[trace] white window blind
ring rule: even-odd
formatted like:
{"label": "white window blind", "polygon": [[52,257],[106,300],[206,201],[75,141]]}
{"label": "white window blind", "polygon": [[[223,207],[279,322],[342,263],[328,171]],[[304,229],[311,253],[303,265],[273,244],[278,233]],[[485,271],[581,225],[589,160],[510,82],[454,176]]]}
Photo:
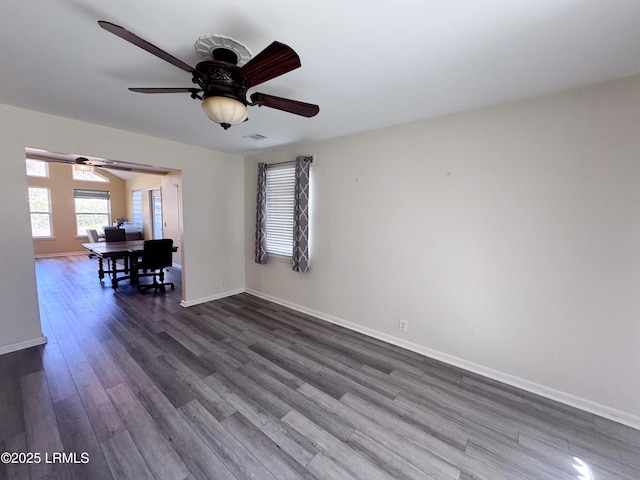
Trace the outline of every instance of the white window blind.
{"label": "white window blind", "polygon": [[268,253],[291,256],[293,252],[293,223],[295,180],[295,165],[291,164],[269,166],[266,171],[266,247]]}
{"label": "white window blind", "polygon": [[142,192],[139,190],[132,190],[132,222],[141,229],[143,225],[142,202]]}
{"label": "white window blind", "polygon": [[74,199],[76,215],[77,235],[84,235],[87,229],[93,229],[98,230],[102,229],[105,225],[109,225],[110,213],[110,191],[103,191],[79,189],[74,189]]}

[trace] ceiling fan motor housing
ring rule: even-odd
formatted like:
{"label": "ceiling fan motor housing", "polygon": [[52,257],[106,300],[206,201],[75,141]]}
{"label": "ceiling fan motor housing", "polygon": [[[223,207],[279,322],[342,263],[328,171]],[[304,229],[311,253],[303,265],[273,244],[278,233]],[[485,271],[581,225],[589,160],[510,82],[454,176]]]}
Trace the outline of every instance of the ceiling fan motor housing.
{"label": "ceiling fan motor housing", "polygon": [[221,96],[231,98],[239,101],[246,106],[247,102],[246,98],[247,88],[243,79],[238,73],[240,68],[233,64],[225,62],[213,60],[207,60],[197,64],[196,69],[204,75],[202,79],[195,78],[196,83],[200,85],[204,92],[204,98],[215,96]]}

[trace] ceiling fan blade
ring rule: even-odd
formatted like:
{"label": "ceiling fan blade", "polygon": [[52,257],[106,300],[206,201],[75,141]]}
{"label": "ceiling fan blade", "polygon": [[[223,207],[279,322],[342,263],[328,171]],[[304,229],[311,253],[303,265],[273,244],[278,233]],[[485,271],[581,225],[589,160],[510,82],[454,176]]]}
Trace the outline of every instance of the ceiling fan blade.
{"label": "ceiling fan blade", "polygon": [[239,74],[245,78],[248,87],[254,86],[284,74],[301,66],[300,59],[293,49],[286,45],[275,41],[263,50],[243,66],[239,69]]}
{"label": "ceiling fan blade", "polygon": [[129,171],[133,171],[133,169],[129,167],[125,167],[112,165],[94,165],[95,168],[101,169],[105,169],[110,170],[108,169],[114,170]]}
{"label": "ceiling fan blade", "polygon": [[157,88],[153,87],[151,88],[129,88],[129,90],[133,92],[150,94],[163,93],[186,93],[197,94],[203,90],[196,88],[175,88],[171,87],[165,88]]}
{"label": "ceiling fan blade", "polygon": [[152,44],[132,33],[120,26],[101,20],[97,22],[102,28],[115,35],[135,45],[185,71],[194,75],[201,76],[201,73],[197,71],[192,67]]}
{"label": "ceiling fan blade", "polygon": [[252,102],[259,106],[264,106],[303,116],[306,117],[313,117],[319,113],[319,106],[317,105],[284,98],[257,92],[250,96]]}
{"label": "ceiling fan blade", "polygon": [[64,163],[75,164],[75,156],[73,159],[69,158],[65,158],[61,156],[54,156],[52,155],[48,156],[30,153],[26,155],[26,158],[32,160],[36,160],[49,162],[52,161],[60,163]]}

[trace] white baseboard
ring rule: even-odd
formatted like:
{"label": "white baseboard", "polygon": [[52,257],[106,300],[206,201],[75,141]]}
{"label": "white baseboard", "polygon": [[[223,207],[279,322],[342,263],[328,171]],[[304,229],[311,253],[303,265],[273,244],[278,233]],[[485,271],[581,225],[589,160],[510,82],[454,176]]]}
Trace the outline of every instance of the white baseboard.
{"label": "white baseboard", "polygon": [[50,258],[61,257],[74,256],[87,255],[90,253],[86,250],[83,251],[73,252],[51,253],[47,254],[39,254],[35,255],[36,260],[37,259],[42,258]]}
{"label": "white baseboard", "polygon": [[189,300],[188,301],[184,300],[181,301],[180,305],[184,307],[188,307],[216,300],[245,292],[245,288],[240,288],[230,291],[228,291],[197,299]]}
{"label": "white baseboard", "polygon": [[441,352],[363,326],[355,323],[314,310],[252,289],[245,289],[247,293],[329,322],[406,349],[460,368],[501,382],[576,408],[640,430],[640,417],[552,388],[505,373]]}
{"label": "white baseboard", "polygon": [[0,355],[1,355],[40,345],[47,343],[47,339],[44,335],[33,339],[21,342],[11,344],[0,347]]}

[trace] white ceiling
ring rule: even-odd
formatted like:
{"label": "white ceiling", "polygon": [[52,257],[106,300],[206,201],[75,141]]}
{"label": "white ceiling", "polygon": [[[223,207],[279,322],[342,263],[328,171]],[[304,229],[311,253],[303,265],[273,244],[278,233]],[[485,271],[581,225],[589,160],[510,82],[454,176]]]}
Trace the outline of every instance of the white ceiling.
{"label": "white ceiling", "polygon": [[[397,0],[393,2],[318,0],[227,1],[89,0],[2,0],[0,39],[0,102],[223,151],[243,153],[287,143],[324,139],[585,85],[640,72],[640,0]],[[303,67],[251,89],[320,105],[319,115],[309,119],[271,109],[251,107],[249,121],[225,131],[205,117],[198,103],[186,94],[146,95],[129,92],[126,87],[192,86],[189,74],[101,29],[96,20],[105,20],[120,25],[193,66],[200,60],[192,46],[199,36],[212,33],[229,36],[245,44],[255,55],[275,39],[290,46],[300,55]],[[242,137],[258,132],[268,138],[257,142]]]}

